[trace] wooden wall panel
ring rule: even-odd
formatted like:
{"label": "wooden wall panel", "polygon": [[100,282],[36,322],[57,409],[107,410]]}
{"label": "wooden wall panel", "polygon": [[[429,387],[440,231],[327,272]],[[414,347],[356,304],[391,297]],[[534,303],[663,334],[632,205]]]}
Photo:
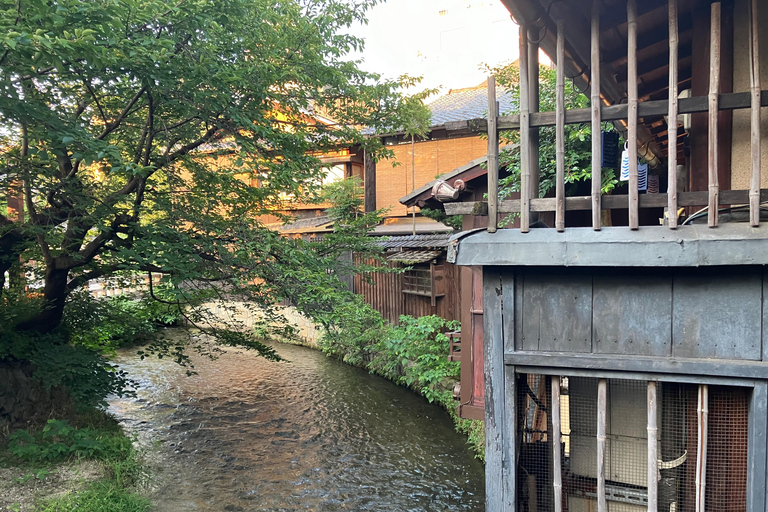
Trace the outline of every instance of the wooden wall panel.
{"label": "wooden wall panel", "polygon": [[658,356],[671,356],[672,294],[672,282],[669,276],[661,277],[634,272],[615,275],[595,274],[594,279],[593,302],[593,344],[595,353],[608,354],[624,354]]}

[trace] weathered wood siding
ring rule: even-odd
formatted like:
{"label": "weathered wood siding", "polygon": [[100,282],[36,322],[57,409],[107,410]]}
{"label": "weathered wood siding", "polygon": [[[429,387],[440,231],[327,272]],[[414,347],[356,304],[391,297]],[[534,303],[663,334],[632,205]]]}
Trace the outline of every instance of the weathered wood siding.
{"label": "weathered wood siding", "polygon": [[763,356],[768,350],[768,325],[764,321],[768,313],[768,301],[763,300],[768,288],[762,267],[730,268],[669,269],[620,269],[520,270],[504,281],[515,283],[515,310],[513,315],[505,312],[504,320],[515,333],[515,351],[613,355],[633,355],[681,358],[725,359],[749,361],[768,360]]}
{"label": "weathered wood siding", "polygon": [[[371,275],[374,284],[367,283],[359,274],[354,277],[354,289],[355,293],[362,295],[365,301],[382,314],[384,318],[396,325],[401,315],[409,315],[415,317],[437,315],[448,320],[460,320],[459,307],[459,285],[458,280],[459,270],[456,266],[445,262],[442,256],[437,263],[445,265],[445,285],[446,295],[436,298],[436,305],[432,307],[430,297],[403,293],[402,288],[402,274],[392,273],[376,273]],[[361,263],[363,258],[359,255],[354,255],[355,263]],[[389,268],[398,268],[399,264],[389,263]],[[369,265],[374,261],[368,261]]]}

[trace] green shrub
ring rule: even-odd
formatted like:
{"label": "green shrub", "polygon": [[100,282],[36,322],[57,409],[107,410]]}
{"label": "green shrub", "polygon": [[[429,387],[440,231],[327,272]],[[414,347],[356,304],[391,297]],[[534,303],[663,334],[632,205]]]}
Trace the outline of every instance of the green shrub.
{"label": "green shrub", "polygon": [[54,462],[73,458],[80,459],[87,458],[108,461],[124,461],[133,457],[134,450],[131,440],[119,432],[108,432],[87,428],[77,428],[73,426],[66,420],[49,419],[42,430],[33,434],[25,429],[18,430],[9,436],[8,451],[20,461],[28,463]]}

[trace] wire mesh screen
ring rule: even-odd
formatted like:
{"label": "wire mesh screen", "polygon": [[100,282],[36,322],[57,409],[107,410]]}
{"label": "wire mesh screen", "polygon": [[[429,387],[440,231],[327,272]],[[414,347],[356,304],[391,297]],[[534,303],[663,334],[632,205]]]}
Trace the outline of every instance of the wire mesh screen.
{"label": "wire mesh screen", "polygon": [[[648,382],[639,380],[609,379],[607,383],[605,461],[606,498],[609,512],[638,512],[648,510]],[[656,417],[657,447],[656,477],[659,512],[695,512],[697,485],[697,458],[701,441],[699,437],[700,408],[698,384],[657,383]],[[719,386],[709,386],[705,500],[705,511],[720,512],[742,511],[746,509],[748,407],[750,390],[746,388]],[[597,511],[597,442],[598,378],[564,376],[559,379],[560,401],[560,468],[563,510],[573,512]],[[556,469],[553,446],[552,377],[534,374],[520,374],[518,378],[517,396],[518,466],[517,496],[518,510],[533,512],[554,511],[554,473]]]}

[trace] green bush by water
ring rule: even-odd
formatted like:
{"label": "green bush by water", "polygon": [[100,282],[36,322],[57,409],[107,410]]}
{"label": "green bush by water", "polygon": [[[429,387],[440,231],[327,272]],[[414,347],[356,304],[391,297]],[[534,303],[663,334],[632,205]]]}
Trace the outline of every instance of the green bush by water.
{"label": "green bush by water", "polygon": [[151,502],[146,498],[126,490],[115,482],[109,481],[99,481],[89,485],[86,489],[68,494],[64,496],[48,500],[37,507],[37,512],[69,512],[75,510],[79,512],[145,512],[151,509]]}

